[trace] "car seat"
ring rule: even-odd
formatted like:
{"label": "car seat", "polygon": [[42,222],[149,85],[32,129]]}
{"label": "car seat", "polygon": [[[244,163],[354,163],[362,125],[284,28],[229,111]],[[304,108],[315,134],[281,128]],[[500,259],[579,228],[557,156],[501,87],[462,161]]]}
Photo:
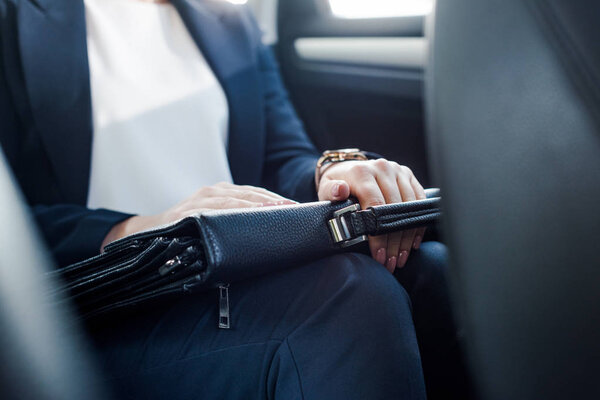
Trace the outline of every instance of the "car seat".
{"label": "car seat", "polygon": [[461,320],[465,327],[470,364],[483,399],[539,399],[600,398],[600,181],[600,1],[521,0],[439,0],[430,27],[431,39],[430,60],[426,78],[426,109],[432,172],[443,193],[445,239],[449,246],[454,290]]}
{"label": "car seat", "polygon": [[33,228],[33,224],[23,205],[22,200],[7,169],[5,160],[0,149],[0,397],[4,399],[70,400],[107,398],[97,378],[98,374],[90,360],[83,336],[79,333],[76,323],[69,310],[50,306],[44,297],[52,283],[44,278],[44,272],[51,268],[51,263]]}

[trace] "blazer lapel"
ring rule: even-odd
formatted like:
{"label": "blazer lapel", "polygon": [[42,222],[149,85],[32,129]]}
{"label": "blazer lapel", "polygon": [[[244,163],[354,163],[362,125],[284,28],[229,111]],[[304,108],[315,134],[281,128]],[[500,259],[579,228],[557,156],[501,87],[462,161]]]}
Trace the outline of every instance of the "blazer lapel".
{"label": "blazer lapel", "polygon": [[82,1],[52,0],[25,0],[19,2],[18,19],[18,35],[27,92],[31,105],[34,121],[40,133],[55,173],[59,187],[66,201],[81,204],[86,203],[89,178],[92,127],[91,106],[85,23],[85,9]]}
{"label": "blazer lapel", "polygon": [[[57,182],[67,202],[86,204],[89,181],[92,133],[91,99],[85,23],[85,7],[82,0],[24,0],[19,3],[18,17],[19,43],[27,93],[30,100],[34,119],[55,172]],[[216,1],[172,0],[193,38],[207,60],[225,92],[229,103],[229,139],[228,154],[231,171],[236,183],[257,185],[261,181],[265,139],[263,106],[259,83],[260,78],[256,64],[256,57],[248,34],[230,5],[224,5]]]}
{"label": "blazer lapel", "polygon": [[240,22],[237,13],[230,4],[223,4],[217,1],[172,0],[190,33],[217,77],[227,96],[229,108],[229,136],[228,155],[231,172],[236,183],[258,185],[261,181],[265,139],[262,102],[259,83],[260,78],[256,64],[256,57],[247,32]]}

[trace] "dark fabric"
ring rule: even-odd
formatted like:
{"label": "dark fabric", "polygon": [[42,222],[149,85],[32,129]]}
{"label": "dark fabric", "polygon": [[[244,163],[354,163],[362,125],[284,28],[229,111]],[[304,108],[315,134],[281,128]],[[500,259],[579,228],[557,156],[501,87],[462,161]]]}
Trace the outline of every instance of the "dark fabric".
{"label": "dark fabric", "polygon": [[395,271],[395,276],[407,291],[412,302],[413,319],[418,339],[423,367],[428,398],[432,400],[441,399],[466,399],[475,398],[463,351],[464,341],[461,332],[454,321],[448,284],[447,251],[445,246],[437,242],[424,242],[419,251],[413,251],[405,267]]}
{"label": "dark fabric", "polygon": [[100,246],[112,226],[130,217],[132,215],[101,209],[91,211],[83,206],[68,204],[59,204],[55,205],[34,205],[32,209],[42,233],[53,253],[58,265],[68,265],[77,260],[82,260],[99,253]]}
{"label": "dark fabric", "polygon": [[381,266],[365,255],[350,253],[333,256],[305,266],[230,285],[230,298],[232,330],[217,329],[218,299],[216,290],[91,321],[88,327],[111,386],[119,398],[164,398],[279,399],[403,399],[422,398],[424,391],[414,334],[415,329],[422,360],[428,399],[467,399],[472,396],[464,364],[457,330],[452,319],[446,283],[446,247],[436,242],[426,242],[395,275],[402,286]]}
{"label": "dark fabric", "polygon": [[[214,291],[96,321],[89,326],[101,363],[118,398],[171,399],[317,399],[424,399],[425,391],[417,342],[412,321],[409,297],[397,280],[382,266],[364,254],[346,253],[321,260],[302,267],[230,285],[231,330],[217,329],[218,297]],[[414,261],[439,270],[445,256],[443,245],[425,242]],[[440,304],[430,304],[424,311],[437,309]]]}
{"label": "dark fabric", "polygon": [[[85,209],[88,190],[92,128],[84,10],[83,1],[51,0],[0,0],[0,142],[12,168],[56,258],[62,266],[98,253],[103,238],[101,234],[129,215],[113,212]],[[314,168],[318,155],[308,138],[289,100],[280,78],[278,68],[270,50],[262,44],[260,31],[247,9],[222,2],[198,0],[173,0],[193,38],[210,64],[225,91],[230,109],[228,158],[235,183],[263,186],[299,201],[315,200],[316,196],[313,180]],[[54,232],[65,232],[60,242],[47,235]],[[34,207],[41,205],[59,207]]]}

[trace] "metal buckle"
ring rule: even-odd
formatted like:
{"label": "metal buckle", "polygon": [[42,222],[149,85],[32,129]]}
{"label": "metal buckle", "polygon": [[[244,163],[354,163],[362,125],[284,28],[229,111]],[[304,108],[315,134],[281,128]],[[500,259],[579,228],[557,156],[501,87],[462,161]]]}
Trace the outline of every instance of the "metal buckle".
{"label": "metal buckle", "polygon": [[344,215],[350,213],[355,212],[360,210],[360,204],[353,204],[353,205],[346,207],[334,212],[334,218],[330,219],[328,222],[329,229],[333,238],[334,242],[344,248],[369,240],[367,236],[363,235],[353,238],[348,228]]}

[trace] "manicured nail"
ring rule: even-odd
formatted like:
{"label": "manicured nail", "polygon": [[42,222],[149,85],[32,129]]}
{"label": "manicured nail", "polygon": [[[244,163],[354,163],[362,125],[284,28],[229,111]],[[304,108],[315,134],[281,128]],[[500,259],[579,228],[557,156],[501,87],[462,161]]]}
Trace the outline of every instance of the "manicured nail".
{"label": "manicured nail", "polygon": [[383,265],[385,265],[386,256],[386,252],[385,248],[380,248],[376,253],[376,255],[375,260],[379,263]]}
{"label": "manicured nail", "polygon": [[386,266],[388,270],[392,271],[394,270],[396,266],[396,262],[397,258],[395,256],[388,258],[387,266]]}
{"label": "manicured nail", "polygon": [[406,251],[402,251],[399,256],[398,261],[398,265],[396,265],[400,268],[402,268],[405,266],[408,256],[408,252]]}
{"label": "manicured nail", "polygon": [[332,189],[332,193],[333,197],[338,197],[340,194],[340,184],[338,183],[339,184],[335,184]]}
{"label": "manicured nail", "polygon": [[413,244],[413,248],[416,250],[419,249],[422,241],[422,237],[420,236],[416,236]]}
{"label": "manicured nail", "polygon": [[280,203],[274,202],[263,202],[265,203],[261,203],[262,208],[263,207],[266,207],[280,205]]}

